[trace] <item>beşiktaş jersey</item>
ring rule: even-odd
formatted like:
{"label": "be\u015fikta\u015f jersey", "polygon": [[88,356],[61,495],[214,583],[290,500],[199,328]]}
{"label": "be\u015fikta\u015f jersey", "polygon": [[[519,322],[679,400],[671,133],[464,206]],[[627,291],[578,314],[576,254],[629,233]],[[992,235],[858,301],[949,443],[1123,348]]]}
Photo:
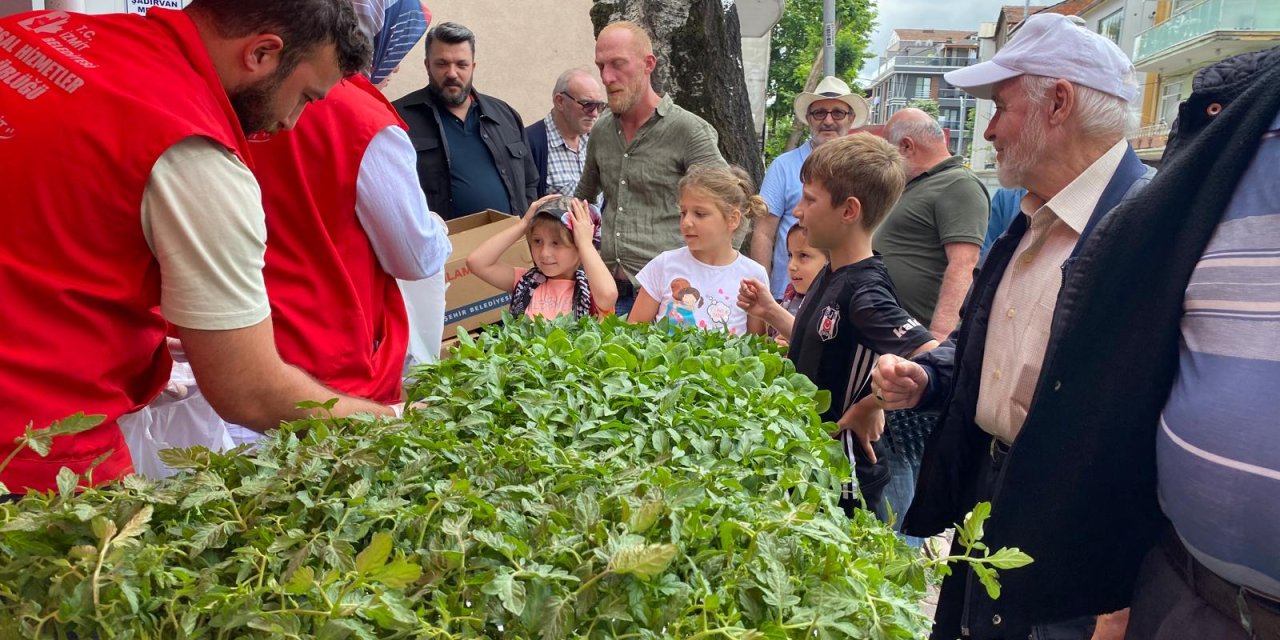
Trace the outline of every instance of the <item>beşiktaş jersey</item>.
{"label": "be\u015fikta\u015f jersey", "polygon": [[816,277],[793,324],[789,353],[799,373],[804,374],[820,388],[831,392],[831,406],[822,416],[823,420],[834,422],[853,404],[870,393],[870,374],[878,357],[884,353],[906,357],[932,339],[932,334],[901,307],[882,259],[877,255],[833,271],[827,265]]}

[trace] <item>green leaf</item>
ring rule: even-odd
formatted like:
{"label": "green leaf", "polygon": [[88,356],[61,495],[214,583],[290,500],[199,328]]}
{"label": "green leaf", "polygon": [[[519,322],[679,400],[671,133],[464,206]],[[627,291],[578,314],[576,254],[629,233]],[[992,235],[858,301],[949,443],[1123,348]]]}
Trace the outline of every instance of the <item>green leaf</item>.
{"label": "green leaf", "polygon": [[386,592],[378,595],[376,603],[370,607],[366,613],[367,617],[382,629],[411,631],[419,625],[419,617],[413,610],[413,604],[401,594]]}
{"label": "green leaf", "polygon": [[654,577],[666,570],[678,552],[677,546],[669,544],[655,544],[651,545],[626,547],[614,554],[610,561],[608,568],[611,573],[623,575],[634,575],[646,580]]}
{"label": "green leaf", "polygon": [[984,559],[985,563],[997,569],[1013,569],[1025,566],[1031,564],[1033,561],[1032,557],[1016,548],[1002,548]]}
{"label": "green leaf", "polygon": [[291,595],[303,595],[312,589],[315,585],[315,571],[309,566],[303,566],[296,570],[284,585],[285,592]]}
{"label": "green leaf", "polygon": [[160,460],[166,465],[176,470],[191,469],[204,469],[210,461],[209,450],[203,447],[196,447],[188,449],[170,449],[160,450],[157,454]]}
{"label": "green leaf", "polygon": [[481,589],[483,593],[497,596],[505,609],[518,616],[523,613],[526,603],[526,595],[525,586],[515,576],[511,569],[504,567],[499,569],[490,582],[486,583]]}
{"label": "green leaf", "polygon": [[991,504],[987,502],[980,502],[974,506],[973,510],[965,516],[964,523],[957,533],[961,538],[962,545],[970,548],[984,537],[984,530],[983,526],[991,511]]}
{"label": "green leaf", "polygon": [[356,556],[355,565],[356,572],[362,575],[367,575],[373,570],[383,567],[387,562],[393,546],[392,535],[386,532],[378,532],[373,535],[369,544]]}
{"label": "green leaf", "polygon": [[134,538],[142,534],[147,530],[147,526],[153,516],[154,510],[151,505],[145,505],[133,515],[120,530],[116,537],[116,541]]}
{"label": "green leaf", "polygon": [[418,581],[422,574],[422,566],[402,558],[400,558],[369,572],[368,577],[370,581],[380,583],[395,589],[404,589]]}
{"label": "green leaf", "polygon": [[659,500],[646,502],[632,512],[631,516],[628,523],[628,528],[631,533],[640,534],[650,529],[658,520],[663,513],[665,508],[663,502]]}
{"label": "green leaf", "polygon": [[1001,591],[1000,585],[995,571],[979,564],[974,564],[970,567],[985,588],[987,595],[994,600],[999,598]]}
{"label": "green leaf", "polygon": [[316,640],[344,640],[348,638],[356,638],[360,640],[376,640],[377,636],[369,626],[359,620],[349,619],[329,619],[316,636]]}
{"label": "green leaf", "polygon": [[118,530],[116,523],[104,516],[98,516],[93,519],[91,523],[91,528],[98,541],[100,548],[109,542],[116,534]]}
{"label": "green leaf", "polygon": [[57,474],[56,482],[59,495],[65,499],[71,497],[75,492],[78,485],[80,476],[70,469],[66,467],[62,467]]}

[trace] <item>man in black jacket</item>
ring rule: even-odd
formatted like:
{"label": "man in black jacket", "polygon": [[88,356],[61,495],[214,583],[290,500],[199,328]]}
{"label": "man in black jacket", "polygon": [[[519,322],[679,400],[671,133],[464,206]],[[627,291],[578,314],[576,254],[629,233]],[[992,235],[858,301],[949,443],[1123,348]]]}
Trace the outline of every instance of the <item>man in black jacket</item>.
{"label": "man in black jacket", "polygon": [[[918,489],[902,529],[910,535],[931,536],[960,520],[981,500],[993,504],[983,542],[993,548],[1017,546],[1036,560],[1029,566],[1001,573],[1001,599],[992,600],[965,565],[943,582],[933,638],[1090,638],[1094,616],[1127,607],[1140,559],[1157,537],[1163,520],[1154,496],[1153,425],[1169,385],[1150,371],[1152,340],[1143,321],[1162,261],[1128,246],[1134,234],[1149,236],[1168,230],[1165,221],[1135,231],[1124,223],[1122,203],[1136,194],[1154,174],[1138,160],[1123,138],[1128,106],[1136,93],[1132,64],[1109,39],[1074,25],[1066,16],[1043,14],[1027,19],[1016,37],[990,61],[947,74],[947,81],[976,95],[993,98],[998,110],[985,135],[995,148],[1002,185],[1027,187],[1020,214],[1004,237],[992,247],[971,288],[961,326],[942,347],[913,361],[884,356],[873,373],[875,394],[886,408],[940,408],[944,414],[925,451]],[[1146,278],[1128,278],[1099,265],[1108,259],[1141,268]]]}
{"label": "man in black jacket", "polygon": [[553,106],[547,116],[529,126],[526,130],[532,156],[540,175],[537,197],[552,193],[573,196],[585,165],[586,152],[591,130],[599,115],[608,107],[603,99],[604,91],[599,81],[587,69],[575,68],[563,72],[553,87]]}
{"label": "man in black jacket", "polygon": [[426,36],[428,85],[392,103],[409,127],[410,138],[418,154],[418,174],[429,205],[447,220],[489,209],[520,215],[537,196],[539,178],[519,114],[504,101],[474,91],[471,80],[474,71],[475,35],[467,27],[447,21],[431,29]]}

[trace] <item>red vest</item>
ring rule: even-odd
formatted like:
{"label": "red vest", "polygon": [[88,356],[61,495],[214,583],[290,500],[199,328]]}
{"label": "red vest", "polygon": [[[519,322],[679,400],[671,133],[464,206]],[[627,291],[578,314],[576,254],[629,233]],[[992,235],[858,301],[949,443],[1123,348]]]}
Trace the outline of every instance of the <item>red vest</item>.
{"label": "red vest", "polygon": [[0,18],[0,194],[6,227],[0,238],[0,460],[7,458],[28,422],[38,428],[76,412],[105,415],[105,422],[87,433],[55,438],[48,458],[25,448],[0,474],[10,491],[51,489],[61,466],[83,473],[97,457],[111,453],[92,473],[96,484],[129,474],[133,464],[115,419],[153,400],[167,379],[171,363],[165,344],[165,324],[158,312],[161,274],[141,228],[140,204],[153,165],[166,149],[187,136],[203,135],[243,156],[245,138],[195,27],[184,13],[153,8],[146,17],[127,15],[91,16],[61,12],[35,12]]}
{"label": "red vest", "polygon": [[357,179],[362,159],[373,137],[388,126],[405,126],[387,99],[361,75],[334,86],[325,99],[308,106],[294,128],[250,144],[267,214],[268,244],[264,274],[271,303],[276,343],[280,356],[336,390],[390,404],[401,402],[402,372],[408,344],[408,319],[397,281],[383,270],[355,213]]}

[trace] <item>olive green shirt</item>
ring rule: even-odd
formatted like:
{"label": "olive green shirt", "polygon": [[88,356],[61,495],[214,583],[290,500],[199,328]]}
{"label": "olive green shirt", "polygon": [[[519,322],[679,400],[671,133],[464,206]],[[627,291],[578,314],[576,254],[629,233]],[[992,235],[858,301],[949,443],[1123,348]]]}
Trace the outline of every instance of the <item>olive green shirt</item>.
{"label": "olive green shirt", "polygon": [[663,97],[651,119],[643,124],[629,144],[624,141],[620,122],[609,112],[603,113],[592,129],[582,176],[574,196],[592,202],[602,190],[606,200],[602,218],[602,241],[600,253],[607,265],[615,271],[620,267],[632,278],[653,258],[665,251],[684,246],[679,226],[678,183],[689,167],[700,164],[726,165],[717,148],[718,136],[713,127],[696,115],[681,108],[668,95]]}
{"label": "olive green shirt", "polygon": [[932,167],[907,183],[903,195],[874,235],[873,248],[882,255],[903,308],[926,327],[930,326],[948,261],[944,245],[959,242],[981,245],[984,241],[989,215],[989,198],[986,188],[971,170],[964,166],[962,157],[954,156]]}

